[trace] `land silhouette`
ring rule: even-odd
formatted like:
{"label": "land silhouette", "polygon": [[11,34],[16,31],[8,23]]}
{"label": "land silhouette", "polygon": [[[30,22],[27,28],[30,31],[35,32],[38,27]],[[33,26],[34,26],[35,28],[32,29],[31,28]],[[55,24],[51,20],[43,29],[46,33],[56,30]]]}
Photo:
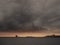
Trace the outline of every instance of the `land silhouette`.
{"label": "land silhouette", "polygon": [[60,36],[54,35],[42,37],[30,37],[32,36],[24,37],[18,37],[18,35],[15,36],[17,37],[0,37],[0,45],[60,45]]}

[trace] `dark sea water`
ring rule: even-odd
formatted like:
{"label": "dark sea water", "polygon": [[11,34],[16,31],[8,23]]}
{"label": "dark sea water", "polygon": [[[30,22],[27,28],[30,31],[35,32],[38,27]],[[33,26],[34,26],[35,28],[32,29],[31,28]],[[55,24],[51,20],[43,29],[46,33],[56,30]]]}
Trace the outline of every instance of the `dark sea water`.
{"label": "dark sea water", "polygon": [[0,45],[60,45],[60,38],[46,38],[48,37],[42,38],[37,37],[39,38],[37,38],[25,37],[27,38],[21,37],[14,37],[16,38],[12,37],[11,38],[5,37],[3,38],[2,36],[0,39]]}

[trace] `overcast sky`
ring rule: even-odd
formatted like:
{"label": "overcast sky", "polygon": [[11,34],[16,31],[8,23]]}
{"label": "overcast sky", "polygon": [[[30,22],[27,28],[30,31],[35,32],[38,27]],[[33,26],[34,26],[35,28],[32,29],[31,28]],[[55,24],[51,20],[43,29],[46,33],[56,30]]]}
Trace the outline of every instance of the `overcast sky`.
{"label": "overcast sky", "polygon": [[38,32],[38,30],[43,31],[52,31],[52,29],[55,33],[55,31],[60,32],[60,0],[0,0],[0,31],[9,30],[24,30],[22,31],[26,30],[30,31],[31,30],[35,30],[33,31],[37,30]]}

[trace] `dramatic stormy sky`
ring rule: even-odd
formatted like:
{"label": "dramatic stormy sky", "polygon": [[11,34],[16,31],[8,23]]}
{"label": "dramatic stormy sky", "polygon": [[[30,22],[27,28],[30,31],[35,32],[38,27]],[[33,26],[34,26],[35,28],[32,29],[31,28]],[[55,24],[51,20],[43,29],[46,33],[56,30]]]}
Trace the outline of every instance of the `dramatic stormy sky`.
{"label": "dramatic stormy sky", "polygon": [[55,31],[54,30],[58,32],[60,31],[60,0],[0,0],[0,31],[9,30],[24,30],[22,31],[26,30],[30,31],[31,30],[35,30],[33,31],[37,30],[38,32],[38,30],[43,31],[41,30],[47,31],[47,30],[51,31]]}

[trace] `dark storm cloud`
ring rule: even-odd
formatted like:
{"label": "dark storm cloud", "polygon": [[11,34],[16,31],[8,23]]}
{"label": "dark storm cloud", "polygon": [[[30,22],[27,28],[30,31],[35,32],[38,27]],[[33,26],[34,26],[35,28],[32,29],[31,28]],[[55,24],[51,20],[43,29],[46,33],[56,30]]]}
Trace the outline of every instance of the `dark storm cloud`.
{"label": "dark storm cloud", "polygon": [[37,29],[42,30],[43,29],[44,30],[50,28],[59,28],[60,26],[60,1],[58,0],[0,0],[0,30],[8,30],[6,29],[10,30],[15,29],[13,30],[18,29],[24,29],[22,30],[26,29],[30,29],[29,30],[33,29]]}

